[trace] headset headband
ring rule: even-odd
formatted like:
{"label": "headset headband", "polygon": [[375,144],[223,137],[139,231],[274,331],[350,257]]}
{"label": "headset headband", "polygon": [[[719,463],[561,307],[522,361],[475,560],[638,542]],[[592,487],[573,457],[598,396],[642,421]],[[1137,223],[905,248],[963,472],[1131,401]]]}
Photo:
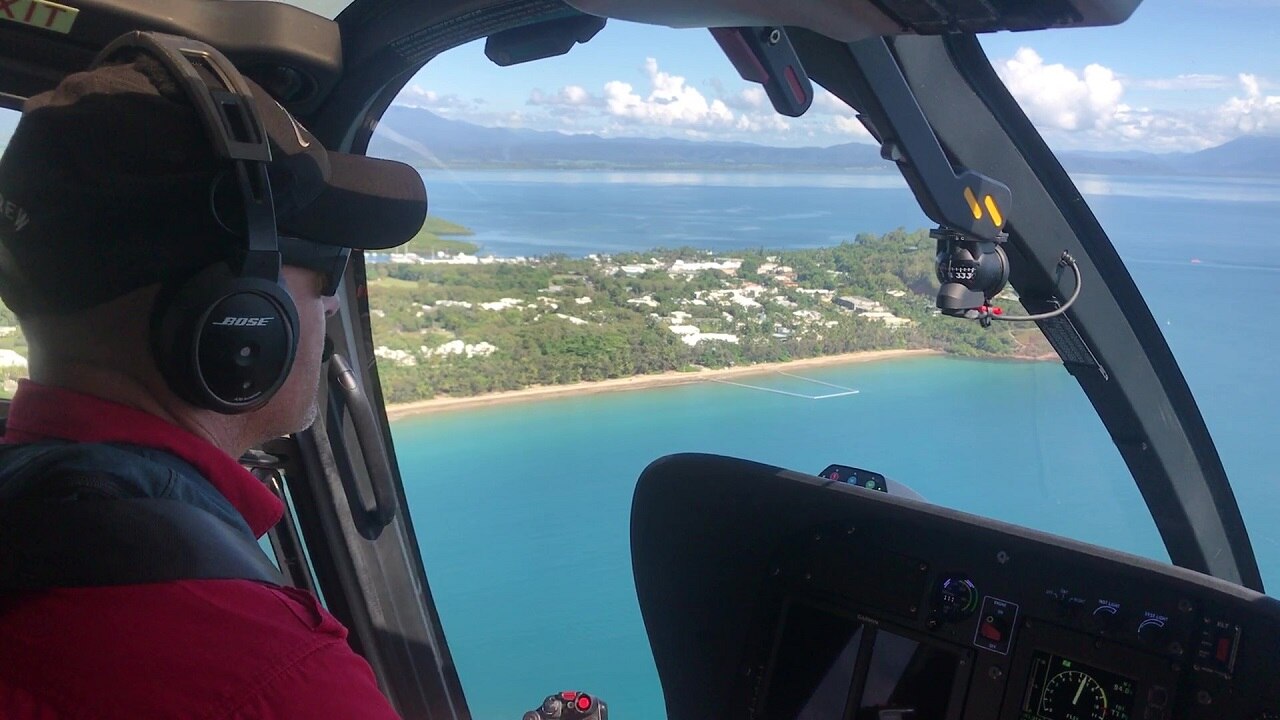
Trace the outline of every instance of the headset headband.
{"label": "headset headband", "polygon": [[155,32],[133,32],[116,39],[98,55],[91,67],[95,67],[126,49],[139,49],[159,60],[184,90],[193,105],[217,156],[232,165],[243,208],[245,246],[237,268],[241,277],[257,277],[274,281],[279,279],[281,262],[277,240],[275,214],[267,166],[271,159],[270,147],[251,90],[233,64],[220,52],[208,44],[188,38]]}

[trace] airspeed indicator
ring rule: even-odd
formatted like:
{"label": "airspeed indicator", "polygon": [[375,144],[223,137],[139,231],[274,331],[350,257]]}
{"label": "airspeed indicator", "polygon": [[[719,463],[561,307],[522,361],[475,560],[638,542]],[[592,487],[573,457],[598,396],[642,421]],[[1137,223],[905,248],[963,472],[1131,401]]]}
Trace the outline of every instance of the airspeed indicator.
{"label": "airspeed indicator", "polygon": [[1106,693],[1100,684],[1091,676],[1081,671],[1069,670],[1055,675],[1046,683],[1041,700],[1039,711],[1040,716],[1046,720],[1106,720],[1108,704]]}
{"label": "airspeed indicator", "polygon": [[1135,688],[1132,679],[1074,660],[1037,649],[1032,656],[1030,677],[1019,720],[1130,720],[1134,702]]}

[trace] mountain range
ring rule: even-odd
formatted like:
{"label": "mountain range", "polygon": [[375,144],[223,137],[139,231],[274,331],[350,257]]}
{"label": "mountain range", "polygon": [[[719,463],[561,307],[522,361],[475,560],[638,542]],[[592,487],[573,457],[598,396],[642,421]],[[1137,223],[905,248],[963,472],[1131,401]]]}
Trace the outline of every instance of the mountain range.
{"label": "mountain range", "polygon": [[[399,160],[421,167],[605,168],[729,170],[892,170],[892,166],[880,157],[879,147],[858,142],[824,147],[785,148],[740,142],[615,137],[508,128],[492,128],[442,117],[425,109],[393,106],[383,116],[368,149],[369,154]],[[1206,150],[1158,154],[1141,152],[1065,152],[1058,155],[1065,168],[1071,172],[1122,175],[1154,175],[1280,177],[1280,136],[1245,136]]]}

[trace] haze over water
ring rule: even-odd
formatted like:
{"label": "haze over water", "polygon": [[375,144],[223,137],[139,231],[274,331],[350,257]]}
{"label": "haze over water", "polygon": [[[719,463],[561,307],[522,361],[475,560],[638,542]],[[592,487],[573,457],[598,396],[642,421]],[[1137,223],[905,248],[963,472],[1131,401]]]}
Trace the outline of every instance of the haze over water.
{"label": "haze over water", "polygon": [[[436,602],[472,711],[478,720],[518,717],[552,691],[578,687],[602,695],[617,718],[661,719],[665,711],[634,596],[628,550],[629,507],[634,481],[647,462],[667,453],[692,450],[737,455],[815,473],[831,461],[869,467],[910,485],[933,502],[1168,561],[1150,515],[1091,405],[1060,364],[918,358],[805,371],[803,377],[859,389],[860,394],[817,401],[713,383],[470,409],[399,421],[393,425],[397,454]],[[1200,404],[1234,487],[1269,588],[1280,588],[1280,481],[1269,452],[1280,420],[1280,380],[1273,364],[1280,350],[1274,308],[1280,308],[1280,245],[1270,231],[1280,199],[1280,182],[1252,180],[1086,177],[1077,180],[1147,299]],[[899,178],[889,175],[518,172],[427,173],[434,213],[472,228],[485,251],[501,255],[610,252],[688,245],[722,251],[746,247],[815,247],[852,239],[859,232],[930,226]],[[830,390],[803,380],[764,374],[743,382],[812,396]]]}

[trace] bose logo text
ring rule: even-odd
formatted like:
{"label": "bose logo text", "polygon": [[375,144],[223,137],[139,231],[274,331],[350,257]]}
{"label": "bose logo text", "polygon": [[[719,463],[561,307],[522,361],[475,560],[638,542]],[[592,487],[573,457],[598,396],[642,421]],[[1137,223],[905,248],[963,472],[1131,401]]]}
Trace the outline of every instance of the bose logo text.
{"label": "bose logo text", "polygon": [[222,320],[211,324],[214,326],[239,326],[258,327],[267,325],[275,318],[271,317],[241,317],[227,316]]}

